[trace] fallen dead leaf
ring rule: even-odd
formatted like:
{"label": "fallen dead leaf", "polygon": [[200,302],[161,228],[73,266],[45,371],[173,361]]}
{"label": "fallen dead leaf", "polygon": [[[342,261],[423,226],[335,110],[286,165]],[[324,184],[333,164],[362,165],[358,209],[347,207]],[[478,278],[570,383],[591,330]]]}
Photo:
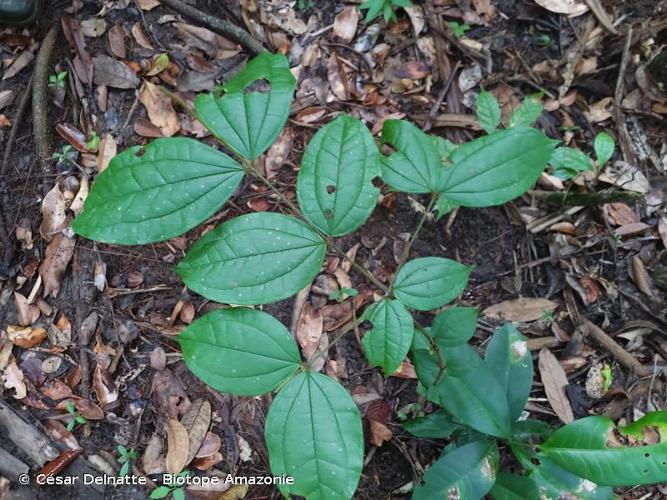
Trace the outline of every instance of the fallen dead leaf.
{"label": "fallen dead leaf", "polygon": [[652,228],[650,226],[642,222],[636,222],[634,223],[626,224],[617,228],[614,232],[615,235],[621,237],[638,235]]}
{"label": "fallen dead leaf", "polygon": [[42,202],[41,208],[43,220],[40,226],[40,234],[45,241],[50,242],[60,231],[66,227],[66,201],[57,183],[45,196]]}
{"label": "fallen dead leaf", "polygon": [[187,432],[189,440],[189,445],[186,462],[186,465],[194,459],[203,442],[211,423],[211,407],[210,402],[200,399],[193,402],[181,419],[181,423]]}
{"label": "fallen dead leaf", "polygon": [[86,199],[89,193],[89,184],[87,179],[85,175],[81,177],[79,188],[76,195],[72,201],[70,205],[70,209],[75,215],[79,215],[83,210],[83,206]]}
{"label": "fallen dead leaf", "polygon": [[125,37],[128,35],[122,25],[115,25],[108,31],[108,37],[110,50],[113,55],[121,59],[125,59],[126,57]]}
{"label": "fallen dead leaf", "polygon": [[53,439],[61,442],[71,450],[79,450],[80,446],[74,435],[69,431],[66,428],[62,423],[56,420],[51,419],[45,421],[44,425],[47,435]]}
{"label": "fallen dead leaf", "polygon": [[154,125],[148,120],[142,117],[141,117],[136,120],[134,124],[133,129],[137,134],[143,137],[154,138],[163,137],[163,134],[159,128]]}
{"label": "fallen dead leaf", "polygon": [[14,97],[14,91],[10,90],[2,90],[4,91],[0,91],[0,110],[8,105],[13,101]]}
{"label": "fallen dead leaf", "polygon": [[149,11],[158,6],[162,4],[157,0],[136,0],[137,5],[139,6],[141,10]]}
{"label": "fallen dead leaf", "polygon": [[637,215],[631,207],[624,203],[618,202],[604,205],[604,207],[613,224],[620,226],[633,223],[639,222],[639,219]]}
{"label": "fallen dead leaf", "polygon": [[17,315],[17,322],[22,326],[28,326],[35,322],[40,317],[40,308],[33,304],[29,304],[25,296],[17,292],[14,293],[15,299],[15,303]]}
{"label": "fallen dead leaf", "polygon": [[41,343],[47,336],[47,331],[43,328],[39,328],[21,327],[13,325],[7,325],[7,336],[12,344],[25,349],[29,349]]}
{"label": "fallen dead leaf", "polygon": [[335,53],[332,53],[327,64],[327,78],[331,91],[335,97],[340,100],[345,101],[348,99],[347,76],[345,69]]}
{"label": "fallen dead leaf", "polygon": [[287,159],[291,149],[294,136],[293,129],[287,125],[282,131],[277,140],[272,145],[267,152],[265,156],[264,165],[266,176],[269,180],[274,179],[277,173]]}
{"label": "fallen dead leaf", "polygon": [[100,36],[105,33],[107,28],[107,24],[104,18],[95,17],[84,20],[80,22],[81,31],[85,37],[90,37],[95,38]]}
{"label": "fallen dead leaf", "polygon": [[3,386],[8,389],[14,389],[15,391],[13,397],[20,400],[26,397],[27,391],[24,381],[24,374],[18,367],[15,362],[11,361],[6,367],[3,373]]}
{"label": "fallen dead leaf", "polygon": [[422,7],[417,5],[412,4],[412,7],[404,7],[405,12],[407,13],[410,19],[413,29],[415,36],[419,35],[423,30],[426,24],[424,12]]}
{"label": "fallen dead leaf", "polygon": [[159,128],[163,135],[168,137],[174,135],[180,128],[179,120],[175,111],[169,98],[161,92],[158,86],[148,81],[144,81],[144,85],[140,93],[140,100],[146,108],[150,120],[152,124]]}
{"label": "fallen dead leaf", "polygon": [[587,12],[589,8],[583,0],[535,0],[535,3],[548,10],[555,13],[568,15],[574,17],[581,15]]}
{"label": "fallen dead leaf", "polygon": [[196,453],[195,458],[204,458],[212,455],[219,451],[221,444],[221,440],[219,436],[211,432],[207,432],[203,440],[199,449]]}
{"label": "fallen dead leaf", "polygon": [[565,388],[568,384],[567,377],[563,368],[553,354],[548,349],[544,348],[539,352],[538,367],[547,398],[552,408],[558,417],[566,424],[573,421],[574,417],[570,402],[566,395]]}
{"label": "fallen dead leaf", "polygon": [[667,214],[662,214],[661,213],[660,218],[658,221],[658,231],[661,237],[663,244],[663,245],[667,250]]}
{"label": "fallen dead leaf", "polygon": [[655,294],[653,287],[651,278],[641,258],[637,255],[633,256],[630,277],[641,292],[652,298]]}
{"label": "fallen dead leaf", "polygon": [[58,379],[54,379],[47,382],[40,387],[41,392],[46,396],[51,399],[55,401],[59,401],[63,399],[73,397],[73,393],[70,387],[62,381]]}
{"label": "fallen dead leaf", "polygon": [[56,297],[60,288],[60,284],[68,264],[73,254],[75,246],[75,238],[70,238],[59,232],[47,247],[45,253],[45,257],[39,268],[39,272],[44,284],[43,296],[45,297],[50,294]]}
{"label": "fallen dead leaf", "polygon": [[588,371],[585,383],[585,390],[587,395],[593,400],[597,400],[603,397],[609,388],[605,388],[606,383],[602,371],[604,364],[598,361],[592,365]]}
{"label": "fallen dead leaf", "polygon": [[117,154],[117,145],[113,137],[110,133],[106,133],[102,138],[98,149],[97,164],[97,171],[100,172],[104,171],[108,166],[110,162]]}
{"label": "fallen dead leaf", "polygon": [[165,459],[163,452],[163,439],[155,432],[151,437],[142,456],[142,467],[145,474],[149,475],[162,473],[166,471]]}
{"label": "fallen dead leaf", "polygon": [[155,370],[159,371],[164,369],[166,365],[166,355],[163,349],[159,346],[154,348],[151,352],[149,356],[151,368]]}
{"label": "fallen dead leaf", "polygon": [[79,21],[71,16],[62,16],[61,23],[63,29],[63,33],[71,49],[75,54],[73,64],[77,75],[82,82],[89,85],[93,83],[93,71],[94,73],[93,63],[89,52],[88,52],[85,40]]}
{"label": "fallen dead leaf", "polygon": [[607,165],[603,173],[599,176],[599,180],[616,186],[622,189],[639,193],[644,194],[648,193],[650,189],[650,183],[644,175],[638,168],[623,161],[617,161],[612,165]]}
{"label": "fallen dead leaf", "polygon": [[335,17],[333,25],[333,34],[345,43],[351,42],[355,36],[360,15],[357,6],[347,6]]}
{"label": "fallen dead leaf", "polygon": [[588,110],[583,112],[589,122],[596,123],[604,121],[612,117],[613,103],[613,99],[610,97],[605,97],[599,101],[589,106]]}
{"label": "fallen dead leaf", "polygon": [[505,301],[489,307],[482,312],[483,315],[496,319],[508,321],[534,321],[542,318],[547,314],[552,312],[557,308],[558,304],[547,299],[535,298],[521,298],[519,299]]}
{"label": "fallen dead leaf", "polygon": [[175,474],[180,473],[188,463],[189,449],[189,439],[187,429],[177,420],[173,419],[169,419],[166,424],[167,440],[167,445],[166,466],[167,472]]}
{"label": "fallen dead leaf", "polygon": [[380,447],[386,442],[392,439],[393,435],[392,431],[385,425],[375,420],[369,420],[370,424],[370,442],[375,446]]}
{"label": "fallen dead leaf", "polygon": [[[321,311],[313,309],[308,301],[303,308],[296,327],[296,336],[304,356],[308,361],[318,350],[323,334],[323,319]],[[316,361],[312,368],[315,372],[320,370],[324,364],[326,356],[320,356]]]}
{"label": "fallen dead leaf", "polygon": [[114,88],[125,89],[134,89],[139,85],[140,79],[128,65],[118,60],[103,54],[99,54],[93,58],[93,62],[95,70],[94,75],[94,82],[98,85],[103,85]]}
{"label": "fallen dead leaf", "polygon": [[154,49],[148,37],[145,33],[142,27],[140,22],[136,22],[131,29],[131,33],[137,43],[143,48],[150,50],[154,50]]}
{"label": "fallen dead leaf", "polygon": [[6,80],[12,78],[28,65],[35,57],[34,52],[36,48],[36,45],[32,45],[30,48],[26,49],[18,56],[4,73],[2,79],[2,80]]}
{"label": "fallen dead leaf", "polygon": [[432,73],[432,68],[427,64],[423,62],[417,61],[409,61],[406,62],[396,70],[395,75],[399,78],[404,78],[408,79],[417,80],[424,78]]}
{"label": "fallen dead leaf", "polygon": [[235,484],[218,496],[216,500],[239,500],[243,499],[247,495],[249,488],[248,484]]}
{"label": "fallen dead leaf", "polygon": [[224,460],[222,455],[218,450],[210,455],[203,457],[198,457],[194,459],[190,464],[199,470],[208,470],[212,468],[216,464]]}
{"label": "fallen dead leaf", "polygon": [[106,369],[102,368],[99,364],[96,367],[93,378],[93,387],[98,400],[103,406],[105,406],[114,402],[118,399],[118,391],[113,379]]}

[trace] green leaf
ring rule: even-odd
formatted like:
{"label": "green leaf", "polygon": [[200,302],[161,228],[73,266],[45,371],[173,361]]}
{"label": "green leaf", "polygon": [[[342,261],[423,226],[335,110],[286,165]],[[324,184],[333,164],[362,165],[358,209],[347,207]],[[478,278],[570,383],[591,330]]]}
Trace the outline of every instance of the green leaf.
{"label": "green leaf", "polygon": [[372,20],[380,14],[383,8],[385,0],[365,0],[359,7],[360,11],[366,9],[368,10],[365,20],[366,22],[370,22]]}
{"label": "green leaf", "polygon": [[440,160],[443,164],[449,161],[451,155],[458,147],[458,145],[453,143],[450,141],[439,136],[428,136],[431,138],[440,157]]}
{"label": "green leaf", "polygon": [[292,379],[276,396],[266,417],[265,434],[271,469],[274,475],[285,474],[294,478],[294,485],[283,484],[278,486],[283,495],[300,495],[310,500],[349,499],[353,495],[359,480],[363,463],[364,442],[360,415],[355,403],[343,387],[327,376],[312,372],[305,372]]}
{"label": "green leaf", "polygon": [[441,345],[439,337],[435,337],[446,366],[440,381],[436,384],[437,378],[440,370],[437,358],[431,347],[422,335],[415,335],[413,340],[412,357],[419,380],[425,388],[427,398],[441,406],[458,421],[480,432],[499,437],[508,437],[511,432],[511,423],[508,406],[504,391],[492,372],[486,365],[472,347],[467,344],[451,347]]}
{"label": "green leaf", "polygon": [[376,204],[379,192],[372,182],[374,178],[380,175],[379,160],[379,153],[373,137],[362,122],[342,113],[338,118],[321,128],[310,141],[303,157],[297,181],[297,195],[300,207],[306,219],[330,236],[340,236],[356,230],[368,219]]}
{"label": "green leaf", "polygon": [[141,155],[139,146],[133,147],[113,158],[108,168],[98,175],[84,204],[84,210],[73,222],[72,227],[77,234],[98,241],[120,244],[141,244],[165,240],[179,235],[201,223],[216,212],[236,190],[244,174],[242,167],[228,156],[200,142],[186,138],[161,138],[148,144]]}
{"label": "green leaf", "polygon": [[486,91],[482,91],[477,97],[475,107],[477,118],[482,128],[489,134],[493,133],[497,128],[500,123],[501,115],[500,107],[497,100],[494,95]]}
{"label": "green leaf", "polygon": [[457,204],[452,202],[442,195],[439,195],[436,201],[435,208],[437,212],[437,221],[439,219],[459,206],[461,206]]}
{"label": "green leaf", "polygon": [[502,471],[497,473],[496,481],[490,492],[491,497],[495,500],[521,500],[542,498],[539,493],[537,486],[532,478],[508,473]]}
{"label": "green leaf", "polygon": [[550,425],[540,420],[528,419],[514,422],[512,426],[512,439],[524,442],[532,442],[534,438],[537,438],[540,442],[546,439],[550,434],[554,432],[554,428]]}
{"label": "green leaf", "polygon": [[404,429],[416,437],[437,439],[450,437],[454,431],[461,429],[461,426],[453,421],[451,417],[444,410],[440,409],[423,417],[420,417],[410,421],[404,422],[402,425]]}
{"label": "green leaf", "polygon": [[510,119],[509,126],[510,128],[517,127],[527,127],[533,124],[540,116],[543,110],[543,105],[539,102],[528,96],[513,112]]}
{"label": "green leaf", "polygon": [[590,481],[584,479],[562,468],[552,461],[542,455],[538,455],[539,465],[531,472],[529,476],[536,484],[541,494],[541,498],[575,498],[595,500],[611,500],[614,498],[612,488],[606,487],[602,487]]}
{"label": "green leaf", "polygon": [[644,429],[657,429],[660,436],[660,442],[667,440],[667,411],[655,411],[648,413],[638,420],[626,426],[619,427],[619,431],[625,435],[629,435],[639,440],[644,440]]}
{"label": "green leaf", "polygon": [[441,193],[451,202],[470,207],[484,207],[502,204],[526,192],[536,181],[546,166],[556,143],[538,130],[524,127],[517,127],[481,137],[455,150],[451,158],[454,163],[453,167],[445,170]]}
{"label": "green leaf", "polygon": [[526,338],[511,324],[507,323],[497,330],[493,335],[486,349],[484,361],[491,371],[495,373],[497,379],[503,388],[507,396],[511,420],[515,421],[522,413],[531,390],[533,375],[533,364],[531,354],[527,347]]}
{"label": "green leaf", "polygon": [[[281,54],[273,54],[264,51],[248,62],[244,69],[222,87],[224,95],[220,96],[210,93],[197,95],[194,104],[195,114],[205,127],[224,143],[236,152],[247,159],[254,160],[270,147],[277,137],[287,121],[296,81],[290,70],[287,58]],[[259,80],[266,80],[270,85],[270,90],[266,92],[248,90],[247,86]]]}
{"label": "green leaf", "polygon": [[175,489],[172,492],[172,499],[175,500],[185,500],[185,493],[184,488],[180,487]]}
{"label": "green leaf", "polygon": [[584,478],[599,484],[611,486],[638,485],[667,482],[667,442],[644,446],[608,448],[606,444],[607,435],[614,427],[613,421],[607,417],[599,416],[591,416],[571,423],[558,430],[542,445],[541,450],[546,456],[565,469]]}
{"label": "green leaf", "polygon": [[381,366],[386,376],[388,376],[399,368],[410,348],[414,332],[414,323],[410,313],[400,301],[384,299],[372,306],[367,319],[373,323],[372,329],[365,334],[362,340],[364,351],[370,363],[374,366]]}
{"label": "green leaf", "polygon": [[584,153],[577,149],[568,147],[558,147],[553,152],[549,164],[552,166],[554,175],[562,179],[568,179],[574,177],[580,173],[592,169],[593,165],[589,157]]}
{"label": "green leaf", "polygon": [[442,312],[435,317],[432,326],[432,334],[438,338],[438,342],[445,347],[451,347],[464,344],[474,335],[479,314],[477,308],[467,307],[452,307]]}
{"label": "green leaf", "polygon": [[615,146],[615,142],[612,136],[605,132],[601,132],[594,138],[594,148],[599,167],[604,166],[611,158],[614,152]]}
{"label": "green leaf", "polygon": [[171,491],[171,489],[166,486],[160,486],[151,491],[151,492],[149,496],[151,499],[158,499],[165,498]]}
{"label": "green leaf", "polygon": [[469,274],[473,268],[449,259],[437,257],[426,257],[410,260],[399,269],[396,275],[394,285],[394,292],[397,299],[407,306],[417,310],[426,311],[439,307],[454,299],[463,291],[467,284]]}
{"label": "green leaf", "polygon": [[124,462],[119,472],[119,476],[122,477],[123,477],[127,476],[129,472],[130,463],[131,462],[128,461]]}
{"label": "green leaf", "polygon": [[412,496],[412,500],[440,500],[444,498],[477,499],[482,498],[491,488],[495,480],[499,462],[499,454],[495,440],[473,442],[454,449],[445,454],[428,469],[424,475],[424,485],[416,487]]}
{"label": "green leaf", "polygon": [[208,298],[219,302],[246,305],[270,303],[283,299],[295,294],[314,279],[323,263],[325,252],[325,241],[303,222],[293,217],[269,212],[262,212],[243,215],[227,221],[202,237],[179,263],[176,270],[190,289]]}
{"label": "green leaf", "polygon": [[396,151],[388,157],[382,156],[382,178],[389,186],[398,191],[410,193],[429,193],[439,191],[442,168],[439,151],[431,137],[424,133],[414,125],[404,120],[386,120],[383,125],[382,136],[382,142],[391,144]]}
{"label": "green leaf", "polygon": [[257,310],[245,308],[227,308],[213,311],[197,320],[175,337],[180,345],[185,363],[194,374],[208,385],[221,392],[239,395],[254,396],[271,392],[300,368],[301,361],[298,349],[290,333],[283,324],[269,314]]}

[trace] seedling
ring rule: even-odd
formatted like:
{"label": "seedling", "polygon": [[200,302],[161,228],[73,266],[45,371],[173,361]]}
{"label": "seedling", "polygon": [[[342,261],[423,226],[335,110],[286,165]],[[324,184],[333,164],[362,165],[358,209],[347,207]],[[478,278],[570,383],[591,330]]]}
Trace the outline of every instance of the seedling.
{"label": "seedling", "polygon": [[121,464],[121,468],[119,472],[119,476],[123,477],[128,475],[130,468],[133,462],[138,458],[138,454],[137,450],[133,448],[129,451],[124,445],[118,445],[117,450],[119,454],[118,462]]}
{"label": "seedling", "polygon": [[178,480],[186,478],[189,474],[189,470],[184,470],[177,475],[173,484],[166,484],[158,487],[151,492],[149,496],[152,499],[160,499],[165,498],[171,494],[172,500],[185,500],[185,492],[184,488]]}
{"label": "seedling", "polygon": [[365,17],[366,22],[370,22],[381,14],[383,15],[385,22],[396,21],[395,9],[399,7],[412,7],[413,3],[409,0],[365,0],[359,7],[360,10],[367,10],[366,19]]}
{"label": "seedling", "polygon": [[71,401],[67,401],[66,406],[66,411],[72,416],[68,421],[66,426],[67,430],[71,432],[78,423],[82,425],[87,423],[87,419],[82,415],[78,411],[75,406]]}
{"label": "seedling", "polygon": [[71,145],[67,144],[62,147],[61,150],[56,152],[52,154],[52,158],[55,159],[58,164],[68,162],[75,163],[78,155],[77,151],[73,149]]}
{"label": "seedling", "polygon": [[64,88],[65,84],[65,80],[67,76],[68,72],[67,71],[63,71],[49,76],[49,87]]}
{"label": "seedling", "polygon": [[449,21],[447,24],[452,30],[453,33],[456,38],[462,38],[468,30],[472,27],[466,23],[461,23],[454,21]]}
{"label": "seedling", "polygon": [[87,142],[86,145],[87,149],[92,152],[97,151],[98,148],[100,143],[100,138],[96,131],[91,131],[90,133],[90,137]]}
{"label": "seedling", "polygon": [[[391,376],[409,354],[417,372],[423,397],[442,408],[425,417],[440,433],[455,437],[444,456],[426,472],[424,486],[416,487],[413,498],[478,498],[509,483],[553,491],[555,481],[564,481],[559,494],[586,496],[592,491],[608,492],[607,485],[667,482],[667,443],[626,449],[606,449],[604,436],[612,424],[601,416],[584,419],[553,433],[541,423],[517,424],[532,384],[532,359],[522,335],[511,325],[504,325],[491,339],[484,359],[467,343],[475,331],[478,311],[470,307],[450,307],[439,313],[429,327],[414,320],[412,312],[439,309],[455,299],[466,288],[471,267],[443,257],[428,256],[409,260],[412,243],[433,210],[440,216],[457,207],[486,207],[504,204],[529,190],[548,165],[557,143],[530,126],[543,110],[537,98],[527,98],[502,130],[499,104],[487,93],[480,94],[477,105],[478,121],[489,134],[459,146],[427,134],[406,120],[385,120],[380,139],[394,149],[388,157],[382,154],[367,127],[359,120],[343,113],[320,129],[306,147],[295,187],[298,206],[272,185],[255,163],[276,139],[287,121],[296,83],[285,57],[263,52],[215,93],[197,95],[192,112],[223,146],[226,153],[187,137],[162,138],[119,154],[95,180],[82,212],[71,225],[77,234],[102,242],[134,245],[164,241],[180,235],[207,220],[234,194],[246,174],[264,184],[276,195],[287,213],[257,212],[231,218],[204,235],[175,267],[190,290],[214,301],[237,306],[210,311],[176,336],[186,364],[195,375],[217,391],[249,397],[276,391],[266,418],[265,435],[272,474],[292,476],[294,484],[279,484],[282,493],[316,499],[345,499],[354,496],[364,462],[364,441],[360,414],[349,392],[334,379],[313,370],[302,358],[292,335],[281,322],[259,309],[244,307],[280,301],[298,293],[318,276],[328,251],[341,257],[375,288],[380,300],[367,307],[356,321],[373,324],[361,341],[369,362]],[[335,238],[355,232],[369,219],[380,192],[373,182],[379,177],[392,190],[429,196],[427,207],[405,249],[392,279],[383,282],[339,249]],[[509,445],[527,474],[508,479],[498,472],[498,440]],[[536,428],[541,442],[537,448],[525,444]],[[256,81],[269,82],[267,93],[248,88]],[[157,488],[152,497],[173,491]]]}
{"label": "seedling", "polygon": [[353,297],[359,294],[356,289],[352,288],[341,287],[340,289],[331,292],[328,297],[330,300],[334,300],[338,302],[342,302],[348,297]]}

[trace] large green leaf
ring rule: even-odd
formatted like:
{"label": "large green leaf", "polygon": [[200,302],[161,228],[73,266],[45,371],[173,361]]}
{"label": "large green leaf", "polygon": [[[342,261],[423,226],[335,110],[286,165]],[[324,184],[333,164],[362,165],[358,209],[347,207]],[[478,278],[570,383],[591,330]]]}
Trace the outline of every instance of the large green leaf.
{"label": "large green leaf", "polygon": [[416,437],[425,438],[448,438],[455,431],[463,427],[456,423],[452,419],[443,409],[439,409],[429,414],[403,423],[403,428]]}
{"label": "large green leaf", "polygon": [[193,323],[176,337],[181,347],[184,361],[190,370],[208,385],[221,392],[249,396],[259,395],[270,392],[299,369],[301,361],[298,349],[289,331],[279,321],[268,314],[253,309],[243,308],[230,308],[211,312]]}
{"label": "large green leaf", "polygon": [[364,442],[360,414],[353,400],[344,388],[327,376],[312,372],[305,372],[292,379],[278,394],[271,405],[266,419],[265,434],[272,473],[276,475],[284,474],[294,478],[294,485],[278,485],[283,495],[298,495],[314,500],[351,499],[358,483],[363,465]]}
{"label": "large green leaf", "polygon": [[486,349],[484,362],[496,374],[496,378],[500,383],[506,394],[510,412],[510,418],[514,421],[520,416],[526,403],[531,389],[533,377],[533,364],[531,354],[528,350],[525,337],[512,325],[508,323],[499,328],[493,335]]}
{"label": "large green leaf", "polygon": [[380,174],[378,150],[373,137],[362,122],[347,115],[343,114],[333,121],[321,128],[310,141],[303,157],[297,181],[297,195],[300,207],[307,219],[328,235],[339,236],[352,232],[359,227],[368,219],[376,204],[379,191],[371,181]]}
{"label": "large green leaf", "polygon": [[494,95],[487,91],[483,91],[478,96],[476,100],[475,109],[477,119],[483,129],[489,134],[494,133],[500,123],[501,117],[501,112],[499,104]]}
{"label": "large green leaf", "polygon": [[532,478],[508,473],[502,471],[497,473],[496,481],[490,492],[491,497],[495,500],[520,500],[539,499],[541,498],[534,480]]}
{"label": "large green leaf", "polygon": [[364,315],[373,325],[370,331],[365,334],[362,340],[363,348],[369,361],[372,365],[382,367],[386,377],[399,368],[410,348],[414,332],[414,323],[410,313],[403,304],[396,300],[384,299],[376,304],[372,305],[372,309]]}
{"label": "large green leaf", "polygon": [[454,299],[463,291],[467,284],[469,274],[473,268],[449,259],[437,257],[424,257],[409,261],[399,269],[396,275],[394,285],[395,297],[409,307],[418,310],[427,311],[443,305]]}
{"label": "large green leaf", "polygon": [[497,446],[494,440],[470,442],[469,443],[450,451],[429,467],[424,476],[424,485],[415,488],[412,496],[412,500],[440,500],[446,498],[469,499],[478,499],[483,497],[491,488],[494,484],[499,463],[499,455]]}
{"label": "large green leaf", "polygon": [[533,469],[529,476],[535,483],[541,495],[539,498],[548,498],[552,499],[569,498],[573,498],[591,500],[613,500],[613,492],[612,488],[598,485],[592,482],[567,471],[543,455],[538,455],[537,458],[539,465]]}
{"label": "large green leaf", "polygon": [[398,191],[412,193],[428,193],[438,191],[443,168],[440,158],[440,153],[433,139],[409,122],[401,120],[386,120],[383,125],[382,136],[382,142],[391,144],[396,151],[388,157],[382,157],[382,178],[389,186]]}
{"label": "large green leaf", "polygon": [[84,204],[84,210],[73,222],[72,227],[76,233],[97,241],[120,244],[140,244],[165,240],[179,235],[194,227],[208,218],[225,203],[237,188],[244,174],[242,167],[228,156],[200,142],[186,138],[162,138],[149,143],[140,156],[141,146],[135,146],[113,158],[108,168],[98,175]]}
{"label": "large green leaf", "polygon": [[441,192],[449,202],[470,207],[484,207],[502,204],[526,192],[536,181],[546,166],[556,143],[538,130],[524,127],[517,127],[481,137],[455,150],[451,156],[454,166],[444,170]]}
{"label": "large green leaf", "polygon": [[599,416],[591,416],[576,421],[563,427],[550,436],[541,447],[542,452],[557,464],[569,471],[598,484],[613,486],[635,485],[667,482],[667,441],[652,445],[631,447],[606,447],[607,436],[614,428],[613,421],[607,417]]}
{"label": "large green leaf", "polygon": [[275,302],[295,294],[314,279],[321,267],[325,253],[325,241],[303,222],[293,217],[269,212],[263,212],[239,216],[222,224],[199,240],[179,263],[176,270],[190,289],[210,299],[225,303],[248,305]]}
{"label": "large green leaf", "polygon": [[[250,61],[242,71],[221,87],[224,95],[220,96],[214,93],[200,94],[195,99],[194,107],[197,118],[220,140],[243,157],[252,160],[260,156],[275,140],[287,121],[296,81],[289,68],[288,60],[284,55],[262,52]],[[254,82],[266,80],[270,86],[269,92],[249,90],[248,86]]]}
{"label": "large green leaf", "polygon": [[446,347],[450,347],[460,345],[466,343],[475,333],[478,316],[478,309],[470,307],[452,307],[438,314],[433,321],[432,328],[432,333],[437,337],[440,344]]}
{"label": "large green leaf", "polygon": [[446,347],[435,337],[446,366],[440,381],[437,380],[440,369],[437,358],[430,345],[422,335],[415,335],[413,340],[412,357],[419,380],[425,388],[427,398],[439,405],[460,422],[467,425],[480,432],[499,437],[508,437],[511,433],[511,423],[507,401],[503,388],[497,380],[495,373],[490,370],[473,348],[466,344],[453,347]]}

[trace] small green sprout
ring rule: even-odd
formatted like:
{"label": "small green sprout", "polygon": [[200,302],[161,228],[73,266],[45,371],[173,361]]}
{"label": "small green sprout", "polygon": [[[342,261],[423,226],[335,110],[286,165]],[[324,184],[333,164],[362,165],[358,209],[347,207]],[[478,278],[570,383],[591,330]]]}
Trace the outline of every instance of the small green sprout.
{"label": "small green sprout", "polygon": [[87,141],[86,146],[89,151],[95,151],[98,149],[100,142],[100,138],[96,131],[92,131],[90,134],[90,139]]}
{"label": "small green sprout", "polygon": [[53,153],[52,158],[56,160],[58,164],[66,162],[75,162],[78,153],[73,149],[71,145],[68,144],[63,146],[61,150]]}
{"label": "small green sprout", "polygon": [[462,38],[468,30],[472,27],[466,23],[459,23],[455,21],[449,21],[447,24],[452,30],[456,38]]}
{"label": "small green sprout", "polygon": [[367,10],[366,18],[366,22],[369,22],[377,17],[382,13],[385,22],[396,21],[397,19],[395,12],[396,7],[412,7],[413,3],[409,0],[367,0],[359,6],[359,10]]}
{"label": "small green sprout", "polygon": [[57,88],[64,88],[65,84],[65,79],[69,73],[67,71],[63,71],[49,76],[49,86]]}
{"label": "small green sprout", "polygon": [[129,450],[122,445],[118,445],[117,450],[120,455],[118,461],[122,466],[119,472],[119,476],[123,477],[128,475],[132,462],[138,458],[138,454],[137,450],[133,448]]}
{"label": "small green sprout", "polygon": [[162,485],[158,487],[150,493],[149,497],[152,499],[159,499],[166,498],[170,493],[174,500],[185,500],[185,493],[184,489],[180,484],[178,480],[184,478],[188,476],[190,472],[188,470],[184,470],[176,476],[174,483],[176,484]]}
{"label": "small green sprout", "polygon": [[66,408],[68,412],[72,417],[68,422],[66,426],[67,430],[71,432],[78,423],[82,425],[87,423],[87,419],[79,413],[74,404],[70,400],[66,404]]}
{"label": "small green sprout", "polygon": [[340,289],[333,291],[329,294],[329,300],[334,300],[338,302],[342,302],[344,300],[348,297],[353,297],[358,295],[358,291],[353,288],[342,287]]}

